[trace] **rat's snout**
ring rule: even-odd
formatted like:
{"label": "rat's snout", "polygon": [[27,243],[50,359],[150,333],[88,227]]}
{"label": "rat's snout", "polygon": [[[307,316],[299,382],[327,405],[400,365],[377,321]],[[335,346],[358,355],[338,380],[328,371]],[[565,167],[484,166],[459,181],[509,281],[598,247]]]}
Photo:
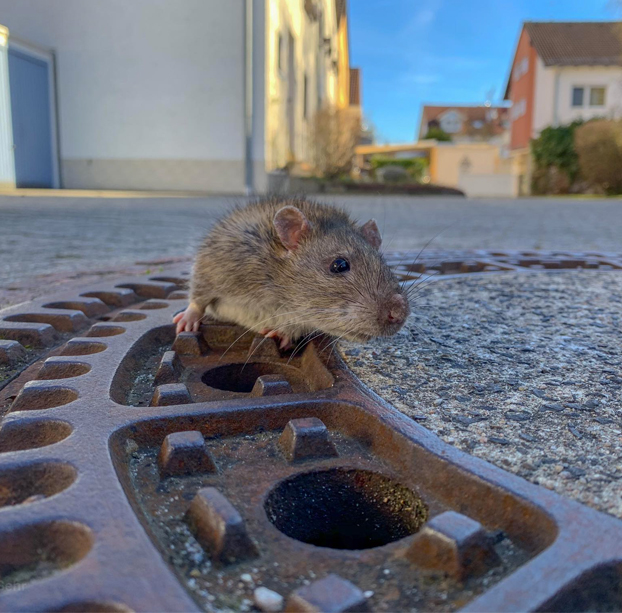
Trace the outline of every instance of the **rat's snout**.
{"label": "rat's snout", "polygon": [[408,316],[410,311],[408,303],[405,297],[401,294],[397,293],[390,297],[383,309],[381,315],[382,323],[392,326],[401,326],[405,321]]}

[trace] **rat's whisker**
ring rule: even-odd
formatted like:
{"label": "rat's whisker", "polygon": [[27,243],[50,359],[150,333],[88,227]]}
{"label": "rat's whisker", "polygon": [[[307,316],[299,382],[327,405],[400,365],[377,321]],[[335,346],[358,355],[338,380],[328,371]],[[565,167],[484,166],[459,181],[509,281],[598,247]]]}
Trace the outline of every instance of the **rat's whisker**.
{"label": "rat's whisker", "polygon": [[419,282],[416,282],[408,288],[407,293],[409,298],[415,297],[422,288],[432,283],[431,279],[432,279],[440,274],[440,271],[436,271],[433,273],[428,275],[421,280],[416,280]]}
{"label": "rat's whisker", "polygon": [[[283,313],[279,312],[261,321],[257,322],[256,326],[259,326],[273,319],[287,315],[292,314],[303,313],[307,314],[309,310],[301,308],[296,310]],[[235,339],[221,355],[218,361],[219,362],[223,359],[226,354],[230,351],[232,347],[246,335],[250,333],[257,334],[257,332],[251,329],[247,329],[246,331],[242,333],[239,337]]]}
{"label": "rat's whisker", "polygon": [[294,357],[296,353],[300,350],[304,348],[308,345],[316,338],[322,335],[324,333],[320,330],[315,330],[310,333],[304,337],[302,341],[300,341],[292,353],[287,363],[289,365],[291,361]]}

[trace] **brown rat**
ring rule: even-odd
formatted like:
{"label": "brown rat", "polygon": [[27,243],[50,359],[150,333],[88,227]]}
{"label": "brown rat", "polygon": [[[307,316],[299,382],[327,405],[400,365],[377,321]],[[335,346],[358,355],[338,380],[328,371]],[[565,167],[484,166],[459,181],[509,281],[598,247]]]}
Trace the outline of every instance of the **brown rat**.
{"label": "brown rat", "polygon": [[379,336],[391,336],[401,328],[410,312],[407,298],[379,251],[381,236],[374,219],[360,227],[341,209],[297,198],[269,198],[235,209],[214,226],[199,249],[194,265],[190,289],[190,303],[186,311],[175,316],[177,332],[198,330],[201,319],[207,315],[235,323],[267,336],[281,338],[281,348],[288,348],[290,341],[315,332],[320,332],[354,341],[364,341]]}

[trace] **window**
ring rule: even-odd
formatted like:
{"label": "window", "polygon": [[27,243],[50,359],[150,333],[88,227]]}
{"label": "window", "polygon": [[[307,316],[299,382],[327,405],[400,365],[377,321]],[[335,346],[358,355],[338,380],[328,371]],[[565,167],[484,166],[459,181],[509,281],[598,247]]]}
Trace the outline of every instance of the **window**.
{"label": "window", "polygon": [[514,72],[513,77],[515,81],[518,81],[523,75],[527,73],[529,69],[529,65],[528,58],[524,57],[520,62],[517,62]]}
{"label": "window", "polygon": [[457,111],[452,110],[443,114],[440,119],[440,126],[446,133],[451,134],[459,133],[462,129],[462,118]]}
{"label": "window", "polygon": [[514,121],[525,115],[526,111],[526,100],[523,98],[513,104],[510,111],[510,116],[512,121]]}
{"label": "window", "polygon": [[584,87],[573,87],[572,92],[572,107],[582,107],[584,99]]}
{"label": "window", "polygon": [[592,87],[590,91],[590,106],[595,107],[600,107],[605,106],[605,87]]}

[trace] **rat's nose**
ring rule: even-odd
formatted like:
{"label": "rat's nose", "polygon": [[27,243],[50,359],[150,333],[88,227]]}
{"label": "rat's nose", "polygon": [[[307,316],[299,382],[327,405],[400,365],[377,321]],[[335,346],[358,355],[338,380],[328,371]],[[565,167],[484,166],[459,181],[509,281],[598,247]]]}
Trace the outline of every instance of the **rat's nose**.
{"label": "rat's nose", "polygon": [[407,301],[403,295],[399,294],[394,294],[389,300],[387,306],[387,319],[390,324],[403,324],[409,313],[409,309]]}

